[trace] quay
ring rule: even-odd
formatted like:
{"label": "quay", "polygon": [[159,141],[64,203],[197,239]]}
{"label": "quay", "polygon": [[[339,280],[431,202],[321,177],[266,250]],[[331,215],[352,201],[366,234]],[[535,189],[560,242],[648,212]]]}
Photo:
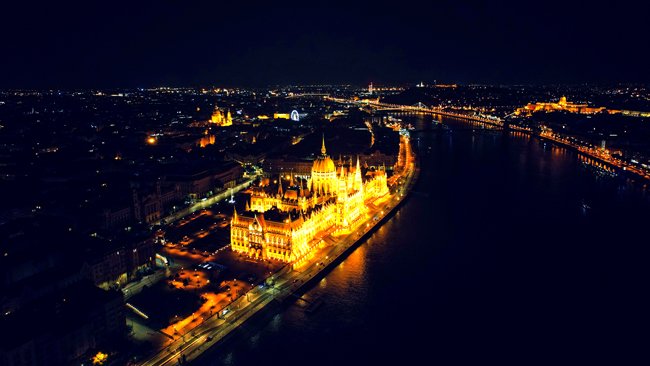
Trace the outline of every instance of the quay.
{"label": "quay", "polygon": [[[419,169],[415,155],[411,152],[404,165],[403,182],[395,184],[391,192],[379,203],[369,205],[366,220],[359,223],[347,234],[334,238],[335,243],[318,250],[318,257],[312,257],[295,269],[293,264],[288,264],[269,277],[272,285],[255,287],[235,300],[223,311],[212,316],[183,337],[177,339],[160,351],[136,364],[157,366],[164,365],[187,364],[204,360],[225,341],[234,335],[240,327],[271,312],[276,311],[288,303],[295,301],[296,297],[312,286],[339,263],[391,217],[406,200],[419,175]],[[412,149],[407,138],[408,150]]]}
{"label": "quay", "polygon": [[432,114],[471,121],[522,133],[538,138],[543,141],[547,141],[566,148],[588,158],[595,160],[603,165],[623,172],[628,173],[643,179],[650,180],[650,172],[620,159],[615,158],[605,151],[599,149],[586,147],[571,141],[567,138],[558,134],[555,134],[549,130],[544,130],[538,133],[528,128],[522,127],[518,125],[509,123],[499,118],[488,118],[480,116],[455,113],[447,111],[437,108],[429,107],[421,103],[412,106],[408,105],[390,104],[377,101],[357,101],[329,98],[331,100],[341,103],[355,104],[368,106],[380,110],[388,110]]}

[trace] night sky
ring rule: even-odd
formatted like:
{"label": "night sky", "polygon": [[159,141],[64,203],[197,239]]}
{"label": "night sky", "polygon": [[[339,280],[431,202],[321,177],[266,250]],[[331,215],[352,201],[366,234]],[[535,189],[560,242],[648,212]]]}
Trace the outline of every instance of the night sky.
{"label": "night sky", "polygon": [[377,83],[449,82],[470,83],[574,83],[649,82],[650,74],[646,53],[650,45],[646,9],[627,1],[615,1],[606,6],[587,1],[569,3],[564,1],[432,1],[425,5],[410,1],[378,2],[371,6],[350,1],[288,3],[245,1],[133,1],[128,2],[112,1],[89,1],[73,5],[65,1],[36,2],[25,1],[0,9],[0,88],[40,88],[186,86],[222,85],[227,86],[262,86],[281,84],[349,83],[363,85],[370,81]]}

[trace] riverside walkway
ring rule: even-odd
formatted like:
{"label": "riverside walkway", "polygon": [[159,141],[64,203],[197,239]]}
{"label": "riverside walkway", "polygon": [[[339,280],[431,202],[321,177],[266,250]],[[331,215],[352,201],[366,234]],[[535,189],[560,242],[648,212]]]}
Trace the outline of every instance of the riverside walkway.
{"label": "riverside walkway", "polygon": [[408,154],[411,158],[405,163],[401,178],[402,183],[392,187],[392,193],[378,204],[370,204],[366,220],[357,224],[357,226],[343,236],[333,236],[329,234],[320,240],[334,244],[322,249],[318,258],[312,258],[302,264],[295,270],[292,265],[285,266],[271,276],[274,283],[269,287],[255,287],[234,301],[225,310],[206,319],[192,331],[177,339],[149,358],[139,363],[141,365],[152,365],[156,366],[188,363],[200,357],[207,349],[220,343],[239,327],[272,303],[282,303],[294,297],[292,296],[335,265],[379,226],[399,207],[410,191],[419,173],[413,154]]}

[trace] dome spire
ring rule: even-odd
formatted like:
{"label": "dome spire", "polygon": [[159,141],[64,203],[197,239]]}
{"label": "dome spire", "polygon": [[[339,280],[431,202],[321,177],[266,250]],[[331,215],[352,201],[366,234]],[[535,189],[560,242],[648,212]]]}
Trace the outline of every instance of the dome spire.
{"label": "dome spire", "polygon": [[323,132],[322,139],[322,145],[321,152],[324,156],[326,154],[326,150],[324,137],[324,133]]}
{"label": "dome spire", "polygon": [[278,196],[282,197],[283,195],[282,179],[282,175],[280,174],[279,173],[278,184]]}

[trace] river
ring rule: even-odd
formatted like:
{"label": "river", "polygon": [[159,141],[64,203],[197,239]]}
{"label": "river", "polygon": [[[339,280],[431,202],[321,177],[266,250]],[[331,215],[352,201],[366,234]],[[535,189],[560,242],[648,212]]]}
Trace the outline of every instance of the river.
{"label": "river", "polygon": [[641,334],[647,334],[650,225],[650,196],[642,184],[600,174],[597,170],[584,166],[575,153],[524,135],[477,129],[461,121],[444,120],[450,129],[434,128],[429,117],[413,117],[416,128],[424,130],[411,135],[421,163],[421,176],[406,204],[382,227],[303,297],[308,300],[320,296],[325,302],[315,313],[305,313],[307,303],[300,300],[271,317],[268,323],[248,325],[238,336],[213,352],[208,365],[256,365],[483,364],[629,364],[638,362],[647,344]]}

